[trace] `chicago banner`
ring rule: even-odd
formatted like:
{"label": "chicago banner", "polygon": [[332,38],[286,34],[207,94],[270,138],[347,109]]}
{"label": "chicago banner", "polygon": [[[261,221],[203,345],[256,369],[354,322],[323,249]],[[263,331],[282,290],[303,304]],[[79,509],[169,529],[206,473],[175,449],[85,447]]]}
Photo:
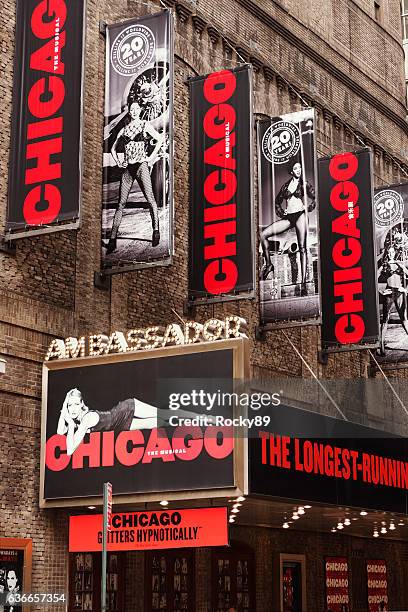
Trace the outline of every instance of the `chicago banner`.
{"label": "chicago banner", "polygon": [[343,153],[319,160],[320,228],[322,312],[322,346],[324,350],[337,350],[376,346],[379,339],[377,277],[374,240],[373,199],[371,153],[368,149],[353,153]]}
{"label": "chicago banner", "polygon": [[313,108],[258,122],[258,166],[260,202],[259,208],[260,256],[260,287],[261,321],[262,325],[290,320],[316,319],[320,314],[318,278],[318,239],[316,181],[315,121]]}
{"label": "chicago banner", "polygon": [[380,311],[380,340],[379,359],[391,361],[399,361],[408,359],[408,320],[407,311],[408,273],[408,183],[386,187],[376,190],[374,200],[377,265]]}
{"label": "chicago banner", "polygon": [[332,612],[343,612],[348,609],[350,604],[349,591],[349,568],[348,559],[344,557],[325,557],[325,579],[326,603],[327,609],[332,610]]}
{"label": "chicago banner", "polygon": [[9,192],[6,223],[6,236],[9,240],[23,236],[77,227],[80,213],[82,97],[84,9],[83,0],[65,0],[49,3],[38,0],[18,0],[17,5],[11,149],[9,177]]}
{"label": "chicago banner", "polygon": [[105,114],[103,167],[102,263],[105,273],[170,263],[173,249],[172,155],[173,73],[173,26],[171,12],[166,10],[160,13],[108,26],[106,47]]}
{"label": "chicago banner", "polygon": [[188,294],[190,302],[207,302],[252,297],[254,290],[254,273],[251,147],[252,110],[251,91],[251,67],[246,65],[232,70],[226,70],[190,79],[190,202],[189,287]]}
{"label": "chicago banner", "polygon": [[387,569],[386,560],[366,560],[367,580],[367,588],[368,612],[377,612],[377,610],[387,610],[388,606],[388,590]]}

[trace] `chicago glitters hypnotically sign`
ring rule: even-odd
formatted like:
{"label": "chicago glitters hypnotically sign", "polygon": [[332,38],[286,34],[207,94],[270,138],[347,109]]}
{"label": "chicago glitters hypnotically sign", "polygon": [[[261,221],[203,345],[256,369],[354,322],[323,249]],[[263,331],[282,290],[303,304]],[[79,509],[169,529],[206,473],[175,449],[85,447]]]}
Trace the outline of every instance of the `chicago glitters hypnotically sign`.
{"label": "chicago glitters hypnotically sign", "polygon": [[[208,546],[224,546],[228,544],[227,507],[207,508],[125,513],[112,515],[112,528],[108,535],[108,551],[142,550],[153,549],[178,548]],[[75,552],[83,551],[90,552],[102,550],[102,515],[70,516],[69,537],[69,552]]]}

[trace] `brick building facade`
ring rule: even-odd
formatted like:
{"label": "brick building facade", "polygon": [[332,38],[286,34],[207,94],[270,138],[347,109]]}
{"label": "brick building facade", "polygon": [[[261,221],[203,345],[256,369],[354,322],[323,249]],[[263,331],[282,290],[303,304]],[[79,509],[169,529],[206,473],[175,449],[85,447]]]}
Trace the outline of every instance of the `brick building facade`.
{"label": "brick building facade", "polygon": [[[175,254],[172,266],[114,275],[107,290],[94,286],[94,273],[100,269],[103,116],[105,44],[99,25],[159,11],[160,3],[131,0],[87,0],[84,94],[82,211],[80,230],[17,240],[15,250],[0,250],[0,353],[7,361],[6,374],[0,377],[0,537],[33,538],[32,590],[67,591],[67,510],[38,510],[40,441],[41,366],[51,338],[159,324],[183,313],[187,290],[187,261],[189,190],[188,176],[189,156],[189,99],[187,77],[237,65],[242,58],[254,65],[254,115],[276,115],[302,109],[302,102],[316,107],[318,122],[318,156],[358,148],[362,141],[373,148],[376,186],[407,180],[408,128],[399,0],[274,0],[180,0],[164,0],[175,15],[175,169]],[[308,611],[324,610],[323,579],[318,559],[324,557],[327,549],[338,554],[370,547],[369,556],[385,558],[395,571],[390,588],[390,607],[408,609],[408,548],[405,542],[370,542],[336,535],[330,540],[300,530],[297,537],[263,527],[236,527],[232,529],[232,538],[248,543],[257,551],[256,574],[256,609],[260,612],[275,611],[276,597],[269,579],[274,556],[281,548],[296,552],[307,551]],[[249,322],[252,376],[262,379],[277,376],[310,377],[310,373],[280,330],[268,331],[263,342],[254,338],[259,316],[257,299],[197,307],[193,317],[198,320],[238,313]],[[5,0],[0,13],[1,67],[0,105],[3,113],[0,129],[3,154],[0,160],[0,225],[5,226],[14,53],[15,1]],[[287,334],[320,378],[367,378],[372,372],[368,351],[331,355],[326,366],[319,363],[320,327],[310,325],[285,329]],[[127,558],[127,611],[143,610],[143,555],[134,553]],[[196,558],[196,611],[209,610],[209,550],[200,550]],[[359,418],[362,423],[386,422],[391,415],[377,414],[375,405],[369,402],[367,412]],[[395,430],[404,423],[404,415],[392,416]],[[390,370],[388,375],[406,377],[407,370]],[[255,188],[255,209],[259,199]]]}

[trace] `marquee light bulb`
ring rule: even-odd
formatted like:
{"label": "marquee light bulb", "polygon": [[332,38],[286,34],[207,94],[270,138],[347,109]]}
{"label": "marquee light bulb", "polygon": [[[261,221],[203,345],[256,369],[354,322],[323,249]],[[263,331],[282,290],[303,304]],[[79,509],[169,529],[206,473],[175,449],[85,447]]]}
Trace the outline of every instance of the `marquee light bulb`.
{"label": "marquee light bulb", "polygon": [[340,530],[342,530],[344,527],[343,523],[341,522],[340,521],[337,525],[337,529]]}
{"label": "marquee light bulb", "polygon": [[394,530],[396,529],[395,525],[393,521],[391,521],[389,527],[390,530]]}
{"label": "marquee light bulb", "polygon": [[373,537],[378,538],[379,536],[379,535],[378,531],[374,531],[373,536]]}
{"label": "marquee light bulb", "polygon": [[284,522],[282,526],[284,529],[288,529],[289,528],[289,524],[286,522]]}
{"label": "marquee light bulb", "polygon": [[96,509],[96,506],[88,506],[89,511],[90,510],[92,510]]}
{"label": "marquee light bulb", "polygon": [[347,517],[344,521],[344,525],[347,526],[349,526],[351,523],[350,519],[348,518]]}
{"label": "marquee light bulb", "polygon": [[381,534],[386,534],[387,532],[386,526],[385,528],[384,525],[381,529]]}
{"label": "marquee light bulb", "polygon": [[241,511],[237,508],[232,508],[231,512],[235,514],[239,513]]}
{"label": "marquee light bulb", "polygon": [[161,502],[160,500],[160,505],[165,506],[167,506],[169,502],[166,500],[162,500]]}
{"label": "marquee light bulb", "polygon": [[231,523],[234,523],[235,521],[235,517],[231,516],[229,519],[230,524]]}
{"label": "marquee light bulb", "polygon": [[368,513],[366,512],[368,511],[362,510],[360,513],[361,516],[367,516]]}
{"label": "marquee light bulb", "polygon": [[236,500],[236,502],[241,502],[245,501],[246,498],[242,496],[239,496]]}
{"label": "marquee light bulb", "polygon": [[304,508],[306,509],[310,509],[313,507],[310,505],[305,505]]}
{"label": "marquee light bulb", "polygon": [[301,515],[305,514],[305,512],[304,507],[300,506],[297,511],[298,514]]}
{"label": "marquee light bulb", "polygon": [[243,505],[240,503],[235,503],[233,506],[235,508],[240,507]]}
{"label": "marquee light bulb", "polygon": [[404,526],[404,523],[401,519],[398,523],[399,526]]}
{"label": "marquee light bulb", "polygon": [[337,531],[336,527],[332,527],[331,530],[332,534],[333,533]]}

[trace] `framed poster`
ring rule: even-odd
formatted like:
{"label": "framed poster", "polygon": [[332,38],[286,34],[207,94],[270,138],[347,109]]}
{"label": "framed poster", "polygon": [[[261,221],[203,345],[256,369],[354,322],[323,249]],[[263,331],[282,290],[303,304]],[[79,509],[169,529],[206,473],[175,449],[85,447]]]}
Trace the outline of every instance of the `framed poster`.
{"label": "framed poster", "polygon": [[[32,539],[0,538],[0,593],[8,592],[12,594],[26,593],[31,591],[32,557]],[[28,612],[29,606],[13,606],[13,612]]]}
{"label": "framed poster", "polygon": [[350,608],[349,585],[349,568],[348,559],[344,557],[325,557],[325,582],[326,608],[332,610],[332,612],[348,612]]}
{"label": "framed poster", "polygon": [[367,580],[368,612],[386,611],[388,608],[388,590],[387,569],[386,560],[366,560]]}

